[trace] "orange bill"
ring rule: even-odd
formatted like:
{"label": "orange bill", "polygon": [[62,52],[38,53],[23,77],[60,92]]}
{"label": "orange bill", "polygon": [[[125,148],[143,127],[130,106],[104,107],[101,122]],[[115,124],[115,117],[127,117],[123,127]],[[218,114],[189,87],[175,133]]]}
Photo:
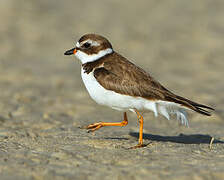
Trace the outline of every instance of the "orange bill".
{"label": "orange bill", "polygon": [[68,50],[63,54],[66,55],[71,55],[76,54],[77,50],[78,49],[75,48]]}

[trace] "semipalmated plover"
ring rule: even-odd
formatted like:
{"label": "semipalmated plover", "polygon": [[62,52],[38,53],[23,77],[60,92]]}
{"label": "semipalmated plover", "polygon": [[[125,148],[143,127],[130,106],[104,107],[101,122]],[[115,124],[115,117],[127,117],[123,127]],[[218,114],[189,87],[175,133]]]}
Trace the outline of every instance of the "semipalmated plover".
{"label": "semipalmated plover", "polygon": [[124,121],[115,123],[105,122],[99,122],[91,124],[86,127],[89,131],[94,131],[105,126],[126,126],[128,122],[126,111],[129,110],[136,113],[140,124],[139,137],[138,145],[134,146],[133,148],[143,147],[143,118],[140,112],[144,111],[153,111],[155,116],[162,115],[168,119],[170,119],[170,115],[174,114],[181,123],[188,126],[188,123],[186,110],[191,110],[210,117],[211,113],[205,109],[214,110],[214,109],[208,106],[194,102],[190,100],[175,94],[168,90],[152,77],[147,72],[113,50],[111,43],[105,37],[95,34],[86,34],[80,38],[75,47],[65,52],[64,55],[75,55],[82,63],[81,73],[82,79],[88,92],[93,100],[94,100],[99,104],[104,105],[123,112],[124,116]]}

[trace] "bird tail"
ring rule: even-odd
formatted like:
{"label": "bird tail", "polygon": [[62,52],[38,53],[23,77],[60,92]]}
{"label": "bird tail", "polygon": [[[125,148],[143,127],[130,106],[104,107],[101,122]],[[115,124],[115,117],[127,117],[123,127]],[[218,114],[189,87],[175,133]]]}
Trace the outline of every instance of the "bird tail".
{"label": "bird tail", "polygon": [[183,97],[172,94],[173,95],[168,95],[166,98],[167,101],[174,102],[191,109],[199,113],[207,116],[211,116],[211,111],[212,111],[216,110],[211,107],[201,104],[195,102],[190,100]]}

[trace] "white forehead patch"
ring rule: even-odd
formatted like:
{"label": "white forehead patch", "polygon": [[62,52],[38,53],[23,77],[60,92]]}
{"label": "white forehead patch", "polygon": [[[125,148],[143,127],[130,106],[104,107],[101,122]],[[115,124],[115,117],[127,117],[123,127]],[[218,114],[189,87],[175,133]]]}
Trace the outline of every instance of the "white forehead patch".
{"label": "white forehead patch", "polygon": [[76,44],[76,47],[80,47],[80,45],[78,41]]}

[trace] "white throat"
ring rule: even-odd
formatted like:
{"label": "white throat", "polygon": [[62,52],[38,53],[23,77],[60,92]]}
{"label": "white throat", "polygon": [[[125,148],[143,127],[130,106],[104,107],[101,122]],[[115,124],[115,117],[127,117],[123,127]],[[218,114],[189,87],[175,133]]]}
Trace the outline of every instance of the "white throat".
{"label": "white throat", "polygon": [[107,48],[107,49],[99,51],[97,54],[88,55],[88,54],[81,52],[83,51],[78,50],[75,55],[82,63],[83,64],[85,63],[94,61],[104,56],[113,52],[114,51],[110,48]]}

